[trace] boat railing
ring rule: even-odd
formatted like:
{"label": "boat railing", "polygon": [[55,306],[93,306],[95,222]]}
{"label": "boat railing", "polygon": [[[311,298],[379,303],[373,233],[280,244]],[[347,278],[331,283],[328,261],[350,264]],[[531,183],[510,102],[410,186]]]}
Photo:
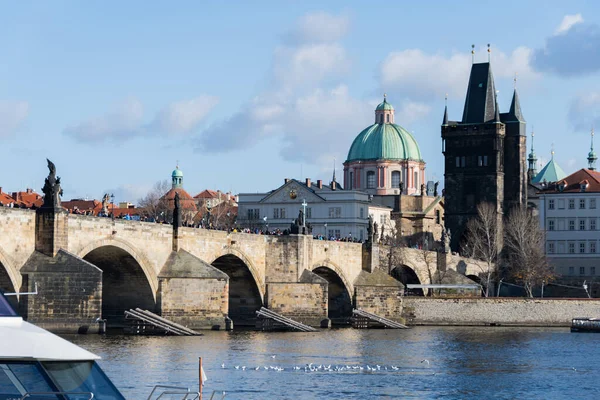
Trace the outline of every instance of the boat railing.
{"label": "boat railing", "polygon": [[27,392],[19,399],[22,400],[35,396],[54,396],[54,397],[58,395],[73,396],[73,395],[78,396],[88,396],[86,400],[90,400],[94,399],[94,394],[90,392]]}
{"label": "boat railing", "polygon": [[[163,398],[163,396],[182,395],[181,400],[195,400],[200,397],[200,393],[191,391],[190,389],[186,387],[165,385],[155,385],[153,389],[147,399],[148,400],[157,400]],[[153,397],[156,393],[157,397]],[[162,390],[160,392],[157,390]]]}

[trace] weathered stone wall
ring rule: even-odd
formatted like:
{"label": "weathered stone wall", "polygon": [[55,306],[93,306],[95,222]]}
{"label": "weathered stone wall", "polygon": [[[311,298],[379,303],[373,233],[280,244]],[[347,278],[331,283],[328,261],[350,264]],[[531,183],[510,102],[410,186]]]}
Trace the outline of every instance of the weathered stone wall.
{"label": "weathered stone wall", "polygon": [[418,325],[502,325],[525,326],[569,326],[573,317],[597,317],[600,309],[600,299],[540,299],[510,298],[431,298],[405,297],[403,315],[408,323]]}
{"label": "weathered stone wall", "polygon": [[320,326],[322,321],[327,319],[328,291],[326,284],[308,283],[267,283],[266,307],[271,310],[287,317],[311,326]]}
{"label": "weathered stone wall", "polygon": [[225,317],[228,311],[228,295],[229,287],[228,280],[188,278],[160,278],[158,302],[161,315],[165,318],[193,329],[225,329]]}
{"label": "weathered stone wall", "polygon": [[298,281],[298,265],[302,260],[305,255],[303,251],[304,238],[300,235],[292,236],[272,236],[267,245],[267,251],[265,255],[266,259],[266,275],[267,283],[276,282],[281,282],[294,283]]}
{"label": "weathered stone wall", "polygon": [[356,243],[336,242],[328,241],[312,240],[312,252],[309,269],[313,270],[319,267],[328,267],[338,274],[348,289],[348,293],[352,294],[354,291],[353,283],[362,270],[363,260],[362,249],[363,245]]}
{"label": "weathered stone wall", "polygon": [[[35,247],[35,212],[30,210],[7,208],[9,207],[0,207],[0,264],[0,268],[5,270],[11,281],[11,285],[16,285],[17,290],[21,284],[21,276],[18,272],[19,269],[33,252]],[[9,290],[14,290],[14,287]]]}
{"label": "weathered stone wall", "polygon": [[403,305],[402,304],[402,293],[403,289],[396,287],[366,286],[355,286],[354,302],[355,307],[382,317],[402,322],[403,321],[402,314]]}
{"label": "weathered stone wall", "polygon": [[53,258],[60,249],[68,249],[68,211],[61,209],[49,209],[43,208],[36,211],[36,222],[35,249],[40,252]]}
{"label": "weathered stone wall", "polygon": [[60,250],[55,258],[49,257],[37,252],[33,253],[22,269],[23,277],[23,284],[21,291],[33,292],[37,282],[38,295],[21,296],[19,309],[25,319],[42,327],[56,331],[76,333],[82,326],[97,329],[96,318],[101,317],[102,303],[102,271],[91,264],[75,256]]}

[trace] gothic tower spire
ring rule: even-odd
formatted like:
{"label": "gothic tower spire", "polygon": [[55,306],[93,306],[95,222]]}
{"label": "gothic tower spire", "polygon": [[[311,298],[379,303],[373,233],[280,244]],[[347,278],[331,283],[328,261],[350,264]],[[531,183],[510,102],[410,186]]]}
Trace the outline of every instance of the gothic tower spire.
{"label": "gothic tower spire", "polygon": [[531,151],[528,157],[529,168],[528,169],[528,173],[529,183],[537,174],[537,170],[536,166],[537,162],[537,158],[535,153],[534,150],[534,138],[535,134],[532,128],[531,139]]}
{"label": "gothic tower spire", "polygon": [[445,100],[445,109],[444,113],[442,126],[447,126],[448,124],[448,119],[447,102],[448,96],[446,93]]}

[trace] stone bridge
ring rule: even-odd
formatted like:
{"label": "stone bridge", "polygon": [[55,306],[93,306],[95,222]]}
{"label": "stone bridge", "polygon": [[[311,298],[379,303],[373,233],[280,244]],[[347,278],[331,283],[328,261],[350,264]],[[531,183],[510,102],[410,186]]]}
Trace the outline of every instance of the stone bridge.
{"label": "stone bridge", "polygon": [[166,317],[199,328],[224,328],[226,318],[231,318],[235,325],[254,325],[255,311],[262,306],[316,326],[327,320],[339,321],[349,318],[353,307],[365,308],[392,318],[400,318],[402,283],[430,283],[438,266],[467,275],[476,275],[481,271],[476,264],[456,256],[445,255],[413,249],[403,249],[401,258],[388,263],[390,249],[383,246],[317,240],[305,235],[269,236],[188,228],[175,229],[169,225],[67,214],[61,210],[29,210],[0,208],[0,289],[7,291],[33,291],[38,284],[39,295],[18,297],[20,312],[32,321],[57,330],[83,326],[101,316],[116,324],[122,323],[123,310],[137,307],[154,310]]}

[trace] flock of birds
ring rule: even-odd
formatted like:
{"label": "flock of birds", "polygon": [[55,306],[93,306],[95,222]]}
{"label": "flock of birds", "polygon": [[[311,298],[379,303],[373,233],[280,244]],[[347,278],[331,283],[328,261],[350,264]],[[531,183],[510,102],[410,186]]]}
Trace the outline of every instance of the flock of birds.
{"label": "flock of birds", "polygon": [[[310,363],[303,366],[294,365],[290,368],[286,368],[281,366],[276,365],[248,367],[243,365],[235,365],[233,369],[243,371],[271,371],[280,372],[288,370],[308,372],[352,372],[356,373],[365,372],[386,372],[403,370],[404,369],[394,365],[361,365],[330,365]],[[427,364],[428,368],[430,365],[430,361],[426,359],[422,359],[421,364]],[[221,366],[222,370],[227,368],[224,362]],[[411,368],[411,372],[415,372],[415,370]],[[271,358],[275,358],[274,354]],[[434,371],[431,375],[435,375]]]}

